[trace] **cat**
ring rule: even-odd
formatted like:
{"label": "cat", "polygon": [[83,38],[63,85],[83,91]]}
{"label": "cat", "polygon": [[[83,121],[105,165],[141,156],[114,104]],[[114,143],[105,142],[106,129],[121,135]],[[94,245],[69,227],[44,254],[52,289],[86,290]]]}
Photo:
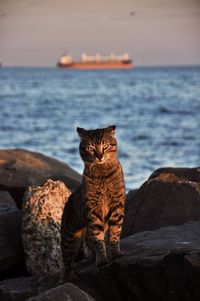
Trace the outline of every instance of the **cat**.
{"label": "cat", "polygon": [[[85,166],[81,185],[72,193],[65,205],[62,217],[61,228],[61,247],[64,266],[65,270],[64,275],[64,281],[68,281],[70,277],[75,254],[77,253],[81,239],[85,237],[87,242],[94,247],[96,259],[96,265],[101,266],[118,257],[122,255],[120,248],[120,237],[122,225],[124,219],[125,187],[123,173],[121,165],[117,157],[117,144],[115,136],[115,132],[116,126],[111,126],[106,128],[91,130],[86,130],[82,128],[76,128],[80,138],[79,152]],[[106,247],[105,238],[107,236],[108,245]]]}

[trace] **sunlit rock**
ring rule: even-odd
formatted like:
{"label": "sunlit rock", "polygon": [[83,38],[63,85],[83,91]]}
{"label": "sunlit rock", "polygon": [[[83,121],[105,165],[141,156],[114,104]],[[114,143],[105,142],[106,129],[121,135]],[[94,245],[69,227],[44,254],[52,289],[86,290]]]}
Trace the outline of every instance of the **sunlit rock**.
{"label": "sunlit rock", "polygon": [[123,224],[122,238],[135,233],[148,230],[154,230],[165,226],[174,225],[180,225],[190,221],[196,221],[200,220],[200,168],[164,168],[155,171],[149,179],[136,191],[130,191],[127,196],[124,225]]}
{"label": "sunlit rock", "polygon": [[62,259],[60,245],[60,241],[61,237],[60,232],[61,219],[64,206],[71,192],[61,181],[53,181],[49,179],[43,186],[30,187],[25,194],[25,196],[22,211],[22,235],[27,269],[30,274],[40,276],[49,273],[53,274],[62,270]]}
{"label": "sunlit rock", "polygon": [[55,159],[46,156],[42,154],[21,149],[11,149],[7,150],[0,150],[0,190],[4,191],[8,191],[15,200],[19,208],[21,208],[23,195],[25,191],[28,186],[37,185],[43,185],[47,179],[60,180],[64,182],[69,189],[73,190],[79,185],[81,180],[81,176],[66,164]]}

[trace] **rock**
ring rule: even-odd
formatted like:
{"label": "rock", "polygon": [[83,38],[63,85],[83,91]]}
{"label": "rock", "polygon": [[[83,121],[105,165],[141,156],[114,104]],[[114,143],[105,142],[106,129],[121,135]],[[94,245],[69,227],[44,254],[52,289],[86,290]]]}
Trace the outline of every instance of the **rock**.
{"label": "rock", "polygon": [[[11,204],[11,208],[0,210],[0,279],[3,279],[12,275],[18,275],[24,271],[24,267],[23,263],[24,259],[22,243],[21,234],[21,213],[19,209],[15,208],[14,209]],[[12,200],[11,203],[12,205]]]}
{"label": "rock", "polygon": [[85,292],[78,287],[71,283],[67,283],[67,284],[62,285],[52,289],[42,294],[31,298],[26,301],[29,301],[75,301],[95,301],[95,299],[93,298]]}
{"label": "rock", "polygon": [[75,271],[76,277],[72,278],[72,283],[83,289],[97,300],[102,301],[108,301],[112,300],[119,301],[127,300],[142,301],[154,300],[195,301],[200,300],[200,235],[199,237],[200,222],[194,222],[175,227],[173,226],[167,227],[154,231],[147,231],[132,235],[122,240],[121,245],[125,255],[110,263],[100,268],[89,262],[85,261],[80,262],[75,265]]}
{"label": "rock", "polygon": [[200,218],[200,168],[193,169],[179,168],[168,168],[164,169],[160,169],[154,172],[150,178],[136,191],[128,193],[126,204],[125,217],[122,234],[122,238],[135,233],[148,230],[154,230],[165,226],[174,225],[180,225],[190,221],[198,221]]}
{"label": "rock", "polygon": [[[49,289],[45,292],[38,294],[41,287],[38,290],[38,284],[41,285],[36,278],[32,276],[27,277],[22,277],[14,279],[8,279],[0,282],[0,301],[23,301],[27,300],[36,301],[45,301],[43,300],[52,301],[72,300],[77,301],[95,301],[94,299],[78,287],[71,283],[66,284],[58,286],[53,289]],[[54,285],[55,287],[55,282]]]}
{"label": "rock", "polygon": [[8,192],[4,191],[0,191],[0,212],[7,211],[11,209],[16,209],[16,204],[14,200]]}
{"label": "rock", "polygon": [[200,182],[200,167],[194,168],[176,168],[167,167],[163,168],[160,168],[153,172],[153,173],[150,177],[150,179],[156,178],[160,176],[163,178],[170,175],[173,176],[173,175],[178,178],[181,179],[188,181],[195,182]]}
{"label": "rock", "polygon": [[21,208],[21,203],[25,189],[29,186],[36,185],[43,185],[45,181],[49,178],[56,180],[60,180],[64,182],[69,189],[73,190],[79,185],[81,180],[81,176],[67,165],[59,161],[41,154],[25,150],[17,149],[10,150],[0,150],[0,190],[4,191],[8,191],[15,200],[19,208]]}
{"label": "rock", "polygon": [[40,276],[50,273],[51,274],[57,273],[62,270],[63,265],[62,260],[60,244],[61,237],[60,232],[61,219],[65,203],[71,193],[61,181],[57,181],[47,180],[43,186],[31,187],[28,190],[25,194],[25,199],[23,203],[22,213],[22,235],[27,269],[30,274]]}
{"label": "rock", "polygon": [[60,271],[57,273],[51,274],[49,273],[41,276],[35,277],[34,281],[32,285],[33,291],[35,296],[42,293],[55,287],[56,287],[61,284],[61,275]]}
{"label": "rock", "polygon": [[22,301],[26,300],[32,296],[34,295],[34,293],[32,289],[32,285],[34,278],[32,277],[19,277],[21,278],[12,279],[8,279],[0,282],[0,300],[3,301]]}

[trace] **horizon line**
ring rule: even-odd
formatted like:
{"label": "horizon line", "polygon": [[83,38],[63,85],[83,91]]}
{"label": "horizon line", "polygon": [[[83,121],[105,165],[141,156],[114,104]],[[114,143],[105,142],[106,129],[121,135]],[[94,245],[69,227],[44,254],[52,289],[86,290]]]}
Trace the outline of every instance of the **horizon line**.
{"label": "horizon line", "polygon": [[[200,67],[200,63],[195,63],[197,64],[191,63],[184,63],[182,64],[147,64],[149,65],[143,64],[133,65],[133,68],[129,69],[142,68],[146,68],[167,67]],[[19,65],[3,65],[1,62],[0,69],[3,68],[50,68],[61,69],[55,65]],[[67,68],[62,68],[63,71],[64,70],[71,70],[73,69]],[[111,68],[110,70],[112,70]],[[117,70],[116,68],[115,70]]]}

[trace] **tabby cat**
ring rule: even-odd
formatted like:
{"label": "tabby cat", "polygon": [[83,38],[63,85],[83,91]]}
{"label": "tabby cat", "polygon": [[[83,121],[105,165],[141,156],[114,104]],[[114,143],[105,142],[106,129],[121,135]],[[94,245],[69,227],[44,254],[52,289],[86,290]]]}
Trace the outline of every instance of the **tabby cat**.
{"label": "tabby cat", "polygon": [[[80,138],[80,155],[85,165],[82,183],[75,192],[71,194],[68,201],[65,206],[62,218],[61,231],[61,246],[63,259],[65,270],[65,281],[69,280],[75,255],[79,246],[80,240],[85,237],[94,247],[96,259],[96,265],[99,266],[106,264],[110,260],[122,255],[120,248],[120,239],[121,229],[124,217],[125,188],[122,168],[117,157],[117,143],[115,137],[115,132],[116,126],[111,126],[106,128],[93,130],[86,130],[82,128],[76,128]],[[105,242],[105,233],[107,238],[108,243],[107,248]]]}

